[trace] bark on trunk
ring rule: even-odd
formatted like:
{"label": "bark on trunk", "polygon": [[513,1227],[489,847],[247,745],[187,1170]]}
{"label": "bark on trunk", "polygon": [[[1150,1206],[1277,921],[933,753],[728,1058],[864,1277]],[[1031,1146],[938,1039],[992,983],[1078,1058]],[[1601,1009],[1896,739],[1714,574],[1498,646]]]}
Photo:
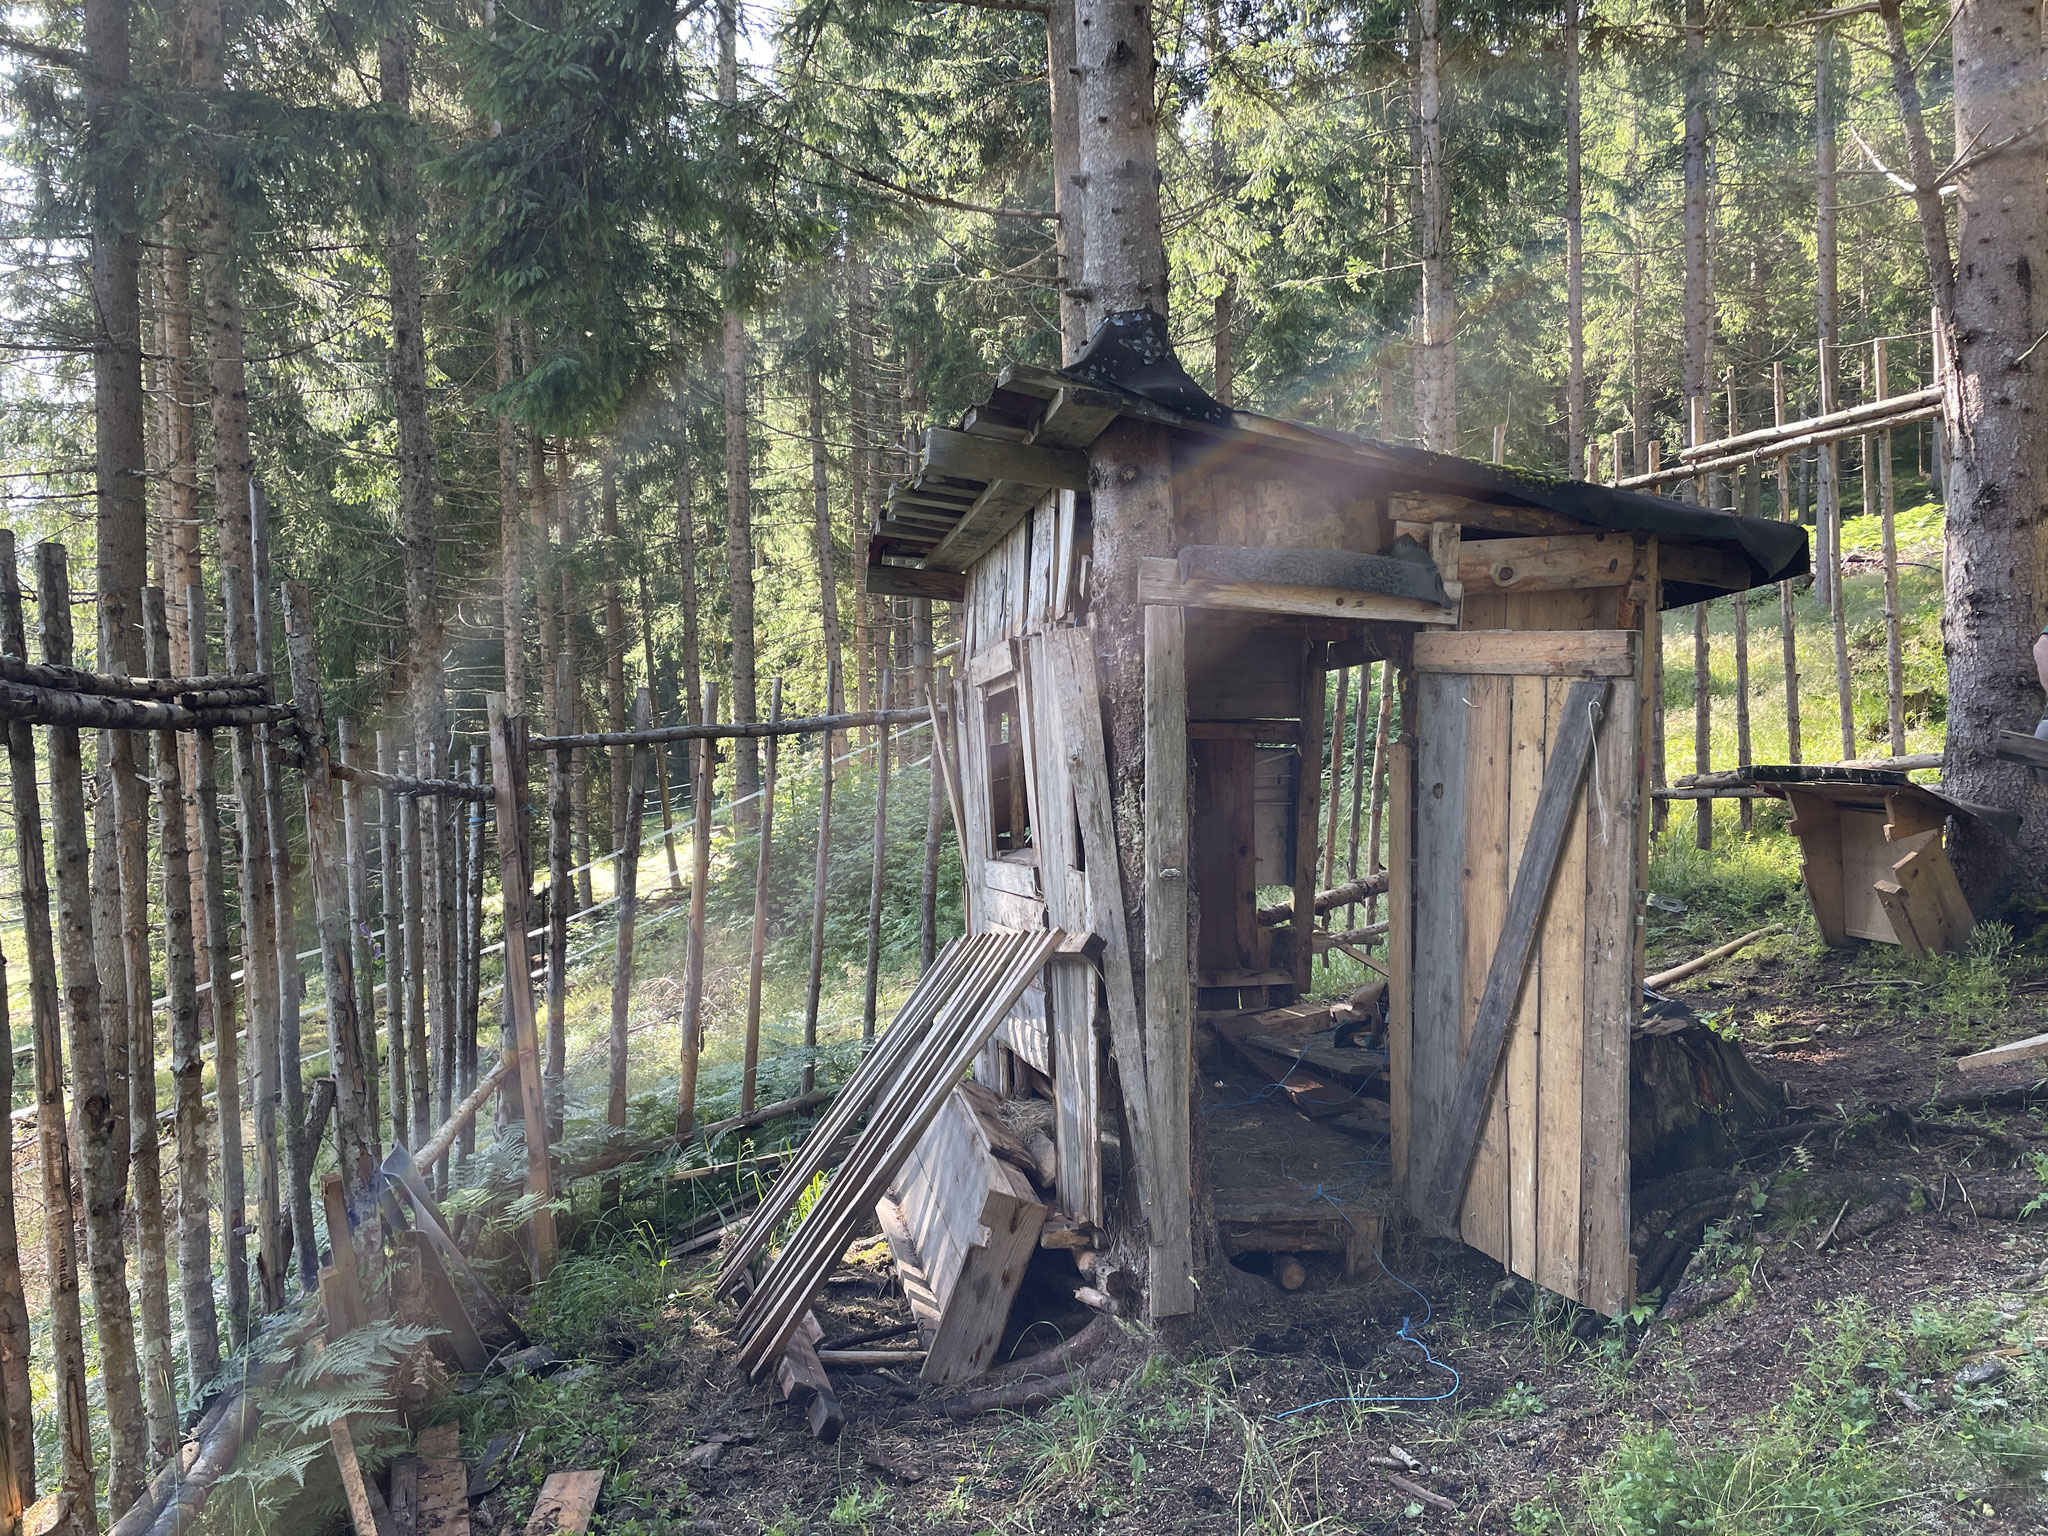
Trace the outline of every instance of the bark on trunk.
{"label": "bark on trunk", "polygon": [[[825,427],[825,398],[821,374],[814,362],[808,373],[808,386],[811,484],[814,520],[814,547],[819,577],[821,627],[825,650],[827,714],[844,713],[842,634],[838,590],[838,573],[831,519]],[[825,748],[831,750],[830,737]]]}
{"label": "bark on trunk", "polygon": [[[1684,272],[1683,315],[1684,350],[1683,387],[1689,424],[1701,421],[1704,409],[1694,404],[1704,400],[1708,387],[1712,342],[1712,279],[1709,265],[1708,70],[1705,55],[1705,0],[1685,0],[1684,17],[1685,114],[1683,132],[1684,217],[1683,222]],[[1697,428],[1689,430],[1688,441],[1692,441]]]}
{"label": "bark on trunk", "polygon": [[[59,1506],[52,1528],[59,1536],[79,1536],[94,1529],[95,1482],[76,1253],[77,1213],[73,1201],[72,1157],[65,1101],[58,970],[54,954],[36,751],[31,726],[13,721],[6,728],[14,810],[14,840],[22,905],[34,1050],[35,1089],[52,1368],[59,1441]],[[27,653],[12,531],[0,532],[0,652],[25,661]],[[9,1422],[17,1446],[26,1433],[29,1451],[15,1463],[32,1476],[35,1463],[31,1416],[25,1411]]]}
{"label": "bark on trunk", "polygon": [[1567,475],[1577,476],[1584,461],[1587,429],[1584,366],[1583,202],[1581,168],[1581,126],[1579,0],[1566,0],[1564,26],[1565,80],[1565,200],[1567,314],[1567,370],[1566,395],[1568,439]]}
{"label": "bark on trunk", "polygon": [[1912,56],[1904,34],[1900,0],[1879,0],[1879,11],[1884,25],[1894,94],[1906,140],[1916,216],[1930,279],[1930,292],[1941,317],[1953,316],[1955,277],[1946,213],[1938,184],[1939,179],[1924,118],[1924,110]]}
{"label": "bark on trunk", "polygon": [[1418,236],[1421,283],[1420,310],[1421,332],[1417,358],[1417,416],[1422,446],[1441,452],[1456,452],[1455,339],[1456,308],[1452,287],[1451,221],[1442,129],[1442,15],[1439,0],[1419,0],[1416,98],[1420,185]]}
{"label": "bark on trunk", "polygon": [[[50,729],[47,739],[58,897],[58,940],[62,962],[64,1015],[72,1061],[73,1103],[77,1115],[88,1264],[93,1291],[109,1439],[108,1478],[110,1506],[124,1509],[138,1497],[146,1480],[147,1429],[142,1402],[122,1228],[125,1190],[106,1060],[106,1028],[94,941],[88,826],[78,732],[64,727]],[[66,667],[73,662],[69,589],[62,546],[47,542],[38,547],[38,594],[43,660]]]}
{"label": "bark on trunk", "polygon": [[2037,296],[2037,275],[2048,270],[2048,146],[2039,133],[2044,104],[2041,16],[2035,0],[1967,0],[1956,8],[1953,32],[1957,144],[1967,147],[1959,183],[1953,356],[1946,403],[1948,493],[1943,634],[1949,693],[1949,730],[1944,782],[1956,796],[2020,810],[2023,825],[2010,843],[1974,819],[1959,819],[1955,863],[1976,910],[1988,912],[2006,891],[2036,895],[2048,888],[2048,793],[2025,768],[1992,756],[1998,729],[2027,730],[2042,706],[2028,652],[2043,623],[2043,481],[2048,469],[2048,436],[2038,343],[2048,306]]}
{"label": "bark on trunk", "polygon": [[[523,710],[526,693],[526,677],[524,659],[523,515],[518,478],[517,430],[508,412],[498,419],[498,440],[500,532],[499,542],[501,627],[505,694],[510,709]],[[515,373],[512,320],[500,316],[494,330],[495,378],[501,391],[510,385]]]}
{"label": "bark on trunk", "polygon": [[[737,307],[738,249],[730,229],[725,238],[726,309],[722,329],[724,435],[727,506],[727,570],[729,594],[731,706],[734,720],[758,719],[749,436],[748,432],[747,352],[743,321]],[[724,110],[727,151],[736,151],[738,137],[737,0],[721,0],[718,11],[718,92]],[[757,805],[751,798],[759,788],[758,744],[743,740],[735,745],[735,826],[752,829]]]}
{"label": "bark on trunk", "polygon": [[[165,942],[165,978],[169,1018],[177,1176],[177,1244],[188,1379],[196,1383],[210,1381],[220,1368],[219,1336],[212,1281],[212,1234],[196,942],[191,904],[192,868],[186,833],[188,812],[178,731],[163,731],[157,736],[158,831]],[[143,595],[148,670],[152,677],[170,677],[176,672],[164,596],[153,589]]]}
{"label": "bark on trunk", "polygon": [[1080,170],[1081,121],[1075,13],[1071,0],[1049,5],[1046,17],[1048,79],[1054,206],[1057,214],[1056,257],[1060,302],[1062,364],[1071,363],[1086,345],[1096,311],[1086,286],[1085,228]]}
{"label": "bark on trunk", "polygon": [[[1817,409],[1824,416],[1834,409],[1832,362],[1837,339],[1838,291],[1837,127],[1833,84],[1834,41],[1831,27],[1823,27],[1816,33],[1815,98],[1816,134],[1816,312],[1818,363]],[[1823,605],[1831,604],[1836,572],[1834,545],[1838,500],[1836,448],[1830,444],[1818,448],[1816,464],[1816,530],[1814,598]]]}

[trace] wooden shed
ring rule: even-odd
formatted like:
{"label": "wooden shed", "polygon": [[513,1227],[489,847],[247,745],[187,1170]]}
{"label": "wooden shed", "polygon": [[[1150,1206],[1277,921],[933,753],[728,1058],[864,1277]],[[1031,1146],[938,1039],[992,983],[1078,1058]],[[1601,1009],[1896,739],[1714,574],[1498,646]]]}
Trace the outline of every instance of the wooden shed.
{"label": "wooden shed", "polygon": [[[1191,1191],[1206,1180],[1225,1234],[1294,1222],[1292,1242],[1334,1225],[1351,1261],[1394,1203],[1547,1288],[1610,1315],[1629,1302],[1628,1048],[1643,981],[1641,899],[1648,850],[1646,732],[1659,611],[1804,573],[1803,529],[1330,432],[1217,406],[1157,347],[1103,344],[1063,371],[1012,365],[956,428],[929,431],[921,472],[895,487],[869,547],[868,591],[953,601],[962,643],[954,783],[973,928],[1051,926],[1100,938],[1099,958],[1060,955],[1012,1012],[975,1074],[996,1092],[1053,1101],[1058,1224],[1105,1222],[1104,1132],[1129,1131],[1118,1164],[1149,1234],[1151,1311],[1188,1311]],[[1189,1087],[1213,1028],[1305,996],[1316,951],[1317,781],[1327,671],[1378,658],[1398,667],[1401,731],[1389,757],[1388,1168],[1376,1185],[1335,1194],[1318,1156],[1264,1157],[1287,1128],[1250,1114],[1201,1117]],[[1090,446],[1121,416],[1167,428],[1173,452],[1174,550],[1143,569],[1146,692],[1144,804],[1116,803],[1110,794],[1090,623]],[[1134,987],[1112,841],[1118,816],[1145,820],[1144,986]]]}

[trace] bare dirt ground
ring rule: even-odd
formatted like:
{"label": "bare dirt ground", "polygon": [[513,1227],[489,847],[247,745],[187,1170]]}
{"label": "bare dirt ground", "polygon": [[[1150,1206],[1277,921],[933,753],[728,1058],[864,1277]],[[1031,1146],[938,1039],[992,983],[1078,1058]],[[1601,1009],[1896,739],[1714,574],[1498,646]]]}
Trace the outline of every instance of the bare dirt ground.
{"label": "bare dirt ground", "polygon": [[[1136,1328],[1099,1380],[1035,1413],[948,1419],[907,1369],[841,1375],[845,1434],[829,1448],[810,1440],[801,1415],[737,1373],[700,1257],[663,1265],[659,1233],[609,1261],[632,1281],[584,1276],[587,1295],[542,1301],[592,1367],[468,1407],[467,1450],[513,1419],[542,1420],[476,1514],[480,1532],[519,1529],[541,1472],[574,1465],[610,1466],[601,1530],[616,1533],[979,1532],[1393,1532],[1438,1526],[1509,1532],[2030,1531],[2048,1526],[2048,1234],[2030,1207],[2048,1185],[2048,1128],[2024,1092],[2039,1076],[2025,1064],[1971,1078],[1962,1088],[2006,1096],[1960,1111],[1943,1108],[1962,1049],[2040,1030],[2039,962],[1996,933],[1985,956],[1914,967],[1889,950],[1825,954],[1795,935],[1680,987],[1785,1088],[1801,1133],[1758,1144],[1732,1172],[1682,1285],[1612,1326],[1530,1289],[1469,1249],[1395,1236],[1379,1277],[1342,1284],[1334,1257],[1316,1256],[1298,1293],[1246,1275],[1192,1332],[1161,1339]],[[819,1309],[828,1340],[904,1319],[883,1245],[858,1246]],[[1069,1260],[1047,1254],[1038,1302],[1055,1321],[1008,1345],[1030,1352],[1087,1318],[1061,1295],[1076,1282]]]}

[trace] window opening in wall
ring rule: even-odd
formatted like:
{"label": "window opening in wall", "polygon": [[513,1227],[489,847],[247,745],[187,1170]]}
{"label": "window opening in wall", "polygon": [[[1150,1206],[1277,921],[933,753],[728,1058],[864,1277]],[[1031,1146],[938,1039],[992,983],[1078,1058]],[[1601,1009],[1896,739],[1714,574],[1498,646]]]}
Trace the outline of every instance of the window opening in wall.
{"label": "window opening in wall", "polygon": [[1018,691],[1013,687],[990,691],[986,696],[986,735],[990,781],[990,852],[996,856],[1020,852],[1033,847]]}

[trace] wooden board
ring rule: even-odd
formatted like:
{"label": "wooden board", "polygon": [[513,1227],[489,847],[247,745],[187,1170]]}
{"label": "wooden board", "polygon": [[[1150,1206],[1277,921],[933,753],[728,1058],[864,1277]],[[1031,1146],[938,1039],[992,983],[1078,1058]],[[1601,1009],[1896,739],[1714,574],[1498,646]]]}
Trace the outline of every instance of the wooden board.
{"label": "wooden board", "polygon": [[[1103,1219],[1099,1110],[1099,1053],[1095,1033],[1096,971],[1085,959],[1048,965],[1045,984],[1056,1111],[1054,1131],[1060,1208],[1079,1219],[1099,1225]],[[1023,641],[1020,690],[1035,726],[1030,741],[1035,763],[1039,872],[1049,922],[1070,933],[1087,932],[1085,883],[1078,867],[1078,833],[1059,713],[1045,705],[1047,668],[1041,635]]]}
{"label": "wooden board", "polygon": [[1850,936],[1887,943],[1898,943],[1890,920],[1875,888],[1879,881],[1890,879],[1892,860],[1897,857],[1885,837],[1885,813],[1842,805],[1839,818],[1842,900],[1842,929]]}
{"label": "wooden board", "polygon": [[[1397,1168],[1407,1173],[1410,1209],[1439,1226],[1450,1206],[1459,1235],[1513,1271],[1610,1315],[1629,1297],[1627,1149],[1628,1036],[1637,983],[1635,905],[1641,836],[1636,743],[1641,712],[1634,680],[1584,681],[1551,670],[1538,660],[1523,674],[1417,672],[1409,716],[1416,739],[1413,788],[1401,784],[1405,763],[1390,761],[1394,926],[1390,933],[1390,1126]],[[1557,848],[1547,899],[1535,904],[1522,983],[1505,998],[1493,1084],[1469,1122],[1475,1146],[1462,1198],[1425,1194],[1425,1176],[1439,1161],[1459,1082],[1484,1063],[1485,1039],[1473,1033],[1511,910],[1531,917],[1509,874],[1523,865],[1536,841],[1544,783],[1582,687],[1610,690],[1575,798],[1547,817]],[[1560,591],[1467,599],[1473,621],[1551,626],[1589,622],[1597,596]],[[1400,895],[1412,845],[1411,900]],[[1413,843],[1402,830],[1404,808],[1412,808]]]}
{"label": "wooden board", "polygon": [[1421,624],[1449,624],[1457,621],[1455,608],[1416,599],[1343,589],[1237,581],[1198,576],[1182,581],[1178,562],[1169,558],[1150,558],[1140,561],[1139,594],[1141,603],[1206,607],[1244,612],[1361,621],[1371,620]]}
{"label": "wooden board", "polygon": [[911,1266],[936,1315],[921,1373],[923,1380],[942,1384],[970,1380],[992,1366],[1011,1306],[1048,1212],[1023,1174],[993,1152],[985,1090],[958,1084],[900,1169],[886,1198],[901,1226]]}
{"label": "wooden board", "polygon": [[1421,632],[1414,637],[1413,661],[1416,671],[1484,675],[1520,675],[1630,677],[1635,675],[1637,646],[1633,630],[1581,630],[1469,629],[1447,632]]}
{"label": "wooden board", "polygon": [[1886,877],[1877,881],[1874,887],[1899,944],[1918,955],[1961,951],[1974,933],[1974,918],[1943,848],[1940,828],[1924,831],[1889,845],[1894,858]]}
{"label": "wooden board", "polygon": [[1568,590],[1626,583],[1635,554],[1634,540],[1627,534],[1592,533],[1463,541],[1458,548],[1458,579],[1469,597],[1484,589],[1520,592]]}
{"label": "wooden board", "polygon": [[1152,1318],[1186,1315],[1196,1306],[1191,1211],[1192,1187],[1190,1100],[1192,1005],[1189,945],[1190,901],[1189,756],[1184,614],[1177,607],[1150,607],[1144,613],[1144,725],[1145,753],[1144,828],[1146,965],[1145,1018],[1146,1081],[1157,1166],[1157,1209],[1150,1219],[1148,1302]]}
{"label": "wooden board", "polygon": [[1388,898],[1387,975],[1389,991],[1389,1160],[1396,1184],[1405,1189],[1410,1155],[1412,1113],[1409,1090],[1413,1060],[1413,961],[1415,945],[1413,883],[1412,879],[1414,810],[1412,791],[1414,748],[1407,736],[1389,744],[1385,813],[1388,842]]}
{"label": "wooden board", "polygon": [[1791,813],[1787,829],[1800,839],[1802,858],[1802,877],[1823,941],[1834,946],[1846,945],[1848,937],[1845,922],[1841,843],[1841,814],[1836,804],[1823,796],[1789,788],[1783,792]]}
{"label": "wooden board", "polygon": [[1956,1064],[1960,1069],[1976,1071],[2003,1064],[2048,1057],[2048,1032],[2028,1037],[1960,1058]]}
{"label": "wooden board", "polygon": [[[431,1430],[419,1437],[422,1457],[418,1481],[418,1536],[468,1536],[470,1525],[467,1489],[469,1471],[459,1457],[455,1425],[435,1426],[449,1432],[437,1446],[430,1443]],[[584,1524],[574,1527],[579,1532],[587,1526],[589,1511],[585,1511]],[[594,1488],[590,1494],[593,1506],[596,1494]]]}
{"label": "wooden board", "polygon": [[581,1536],[588,1530],[604,1479],[601,1469],[549,1473],[546,1477],[525,1530],[526,1536]]}

